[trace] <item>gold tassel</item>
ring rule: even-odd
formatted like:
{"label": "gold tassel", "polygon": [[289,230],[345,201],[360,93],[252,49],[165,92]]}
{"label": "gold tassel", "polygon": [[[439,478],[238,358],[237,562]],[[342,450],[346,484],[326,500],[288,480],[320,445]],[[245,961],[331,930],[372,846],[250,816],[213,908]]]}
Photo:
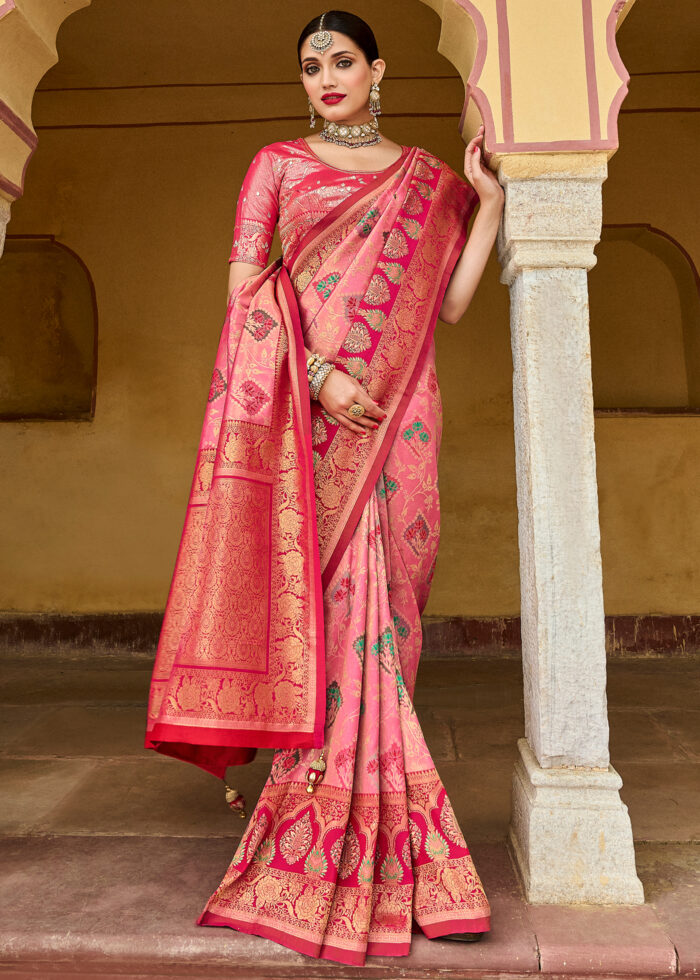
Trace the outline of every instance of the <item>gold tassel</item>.
{"label": "gold tassel", "polygon": [[307,788],[306,786],[307,793],[312,794],[317,786],[323,779],[325,771],[327,767],[324,758],[326,749],[324,747],[318,760],[311,762],[306,774]]}
{"label": "gold tassel", "polygon": [[225,782],[225,798],[228,805],[233,812],[238,814],[240,818],[245,819],[247,815],[246,812],[246,803],[244,797],[236,789],[232,788]]}

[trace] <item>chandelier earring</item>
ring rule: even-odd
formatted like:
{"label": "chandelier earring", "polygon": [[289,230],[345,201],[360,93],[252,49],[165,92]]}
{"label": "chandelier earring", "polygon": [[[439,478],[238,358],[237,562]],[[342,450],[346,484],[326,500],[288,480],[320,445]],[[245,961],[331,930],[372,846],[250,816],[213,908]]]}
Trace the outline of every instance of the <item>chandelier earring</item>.
{"label": "chandelier earring", "polygon": [[310,129],[315,129],[315,114],[313,105],[309,97],[308,104],[310,120]]}
{"label": "chandelier earring", "polygon": [[369,111],[375,118],[381,114],[380,94],[379,85],[377,82],[373,82],[369,94]]}

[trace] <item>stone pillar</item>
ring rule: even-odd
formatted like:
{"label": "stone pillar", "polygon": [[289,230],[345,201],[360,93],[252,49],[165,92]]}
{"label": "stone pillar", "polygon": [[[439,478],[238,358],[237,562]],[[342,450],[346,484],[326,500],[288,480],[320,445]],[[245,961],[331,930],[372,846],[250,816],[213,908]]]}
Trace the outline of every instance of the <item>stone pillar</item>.
{"label": "stone pillar", "polygon": [[10,202],[0,196],[0,257],[3,255],[6,232],[6,228],[10,218]]}
{"label": "stone pillar", "polygon": [[593,248],[599,239],[602,219],[601,186],[608,172],[605,153],[518,154],[501,158],[497,171],[507,196],[498,241],[503,281],[510,286],[523,660],[526,737],[518,741],[519,756],[513,776],[513,803],[510,839],[530,903],[643,903],[643,888],[636,874],[629,812],[618,795],[623,780],[609,763],[604,622],[588,315],[587,272],[596,262]]}

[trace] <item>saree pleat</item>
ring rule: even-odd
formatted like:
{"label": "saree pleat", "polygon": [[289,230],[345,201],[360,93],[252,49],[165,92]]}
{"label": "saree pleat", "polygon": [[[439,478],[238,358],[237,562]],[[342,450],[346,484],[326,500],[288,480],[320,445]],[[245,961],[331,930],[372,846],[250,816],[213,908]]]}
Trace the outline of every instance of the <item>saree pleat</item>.
{"label": "saree pleat", "polygon": [[[273,939],[299,952],[360,966],[368,955],[407,955],[414,923],[430,938],[461,931],[489,931],[490,908],[469,851],[427,746],[411,699],[420,649],[420,615],[439,540],[439,499],[434,475],[439,443],[439,401],[433,363],[429,357],[402,421],[403,432],[430,433],[432,438],[396,440],[336,572],[324,592],[327,695],[325,737],[328,767],[323,783],[309,796],[304,775],[318,751],[277,752],[269,777],[227,873],[198,920],[201,925],[223,925]],[[423,534],[410,533],[419,513]]]}

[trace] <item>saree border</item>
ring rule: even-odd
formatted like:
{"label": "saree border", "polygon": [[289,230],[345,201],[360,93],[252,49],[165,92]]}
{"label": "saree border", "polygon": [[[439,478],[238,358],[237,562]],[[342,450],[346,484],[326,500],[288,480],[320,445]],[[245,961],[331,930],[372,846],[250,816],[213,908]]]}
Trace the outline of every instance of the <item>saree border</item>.
{"label": "saree border", "polygon": [[[411,952],[411,941],[397,943],[369,941],[364,951],[337,946],[332,943],[315,943],[259,921],[252,921],[241,916],[226,918],[206,910],[195,920],[195,924],[204,927],[224,927],[246,934],[268,939],[296,952],[318,959],[327,959],[350,966],[365,966],[367,956],[408,956]],[[417,923],[413,933],[422,933],[430,940],[461,932],[491,932],[490,916],[481,918],[443,920],[430,924],[421,925]]]}
{"label": "saree border", "polygon": [[[292,327],[291,333],[295,343],[294,356],[294,371],[290,362],[291,383],[295,390],[295,396],[301,407],[301,418],[306,451],[304,457],[307,480],[313,496],[314,480],[311,414],[311,407],[309,397],[303,333],[297,300],[287,268],[281,263],[278,280]],[[315,638],[312,645],[315,650],[316,674],[315,722],[311,747],[320,748],[324,743],[325,717],[325,625],[322,580],[315,499],[311,499],[308,529],[309,529],[313,581],[310,591],[314,597]]]}
{"label": "saree border", "polygon": [[[285,741],[291,738],[295,739],[293,747],[316,748],[320,746],[308,742],[310,731],[271,730],[268,728],[259,730],[234,728],[226,729],[226,734],[222,735],[223,730],[219,721],[213,721],[211,726],[199,725],[196,729],[196,740],[193,741],[193,728],[188,726],[159,722],[149,732],[151,744],[145,747],[155,748],[160,743],[173,743],[220,748],[238,748],[249,749],[286,747]],[[251,734],[255,735],[255,745],[251,745]],[[218,771],[207,770],[218,776]],[[233,762],[227,765],[237,764]]]}
{"label": "saree border", "polygon": [[447,256],[443,272],[433,296],[433,308],[413,370],[385,428],[375,434],[381,437],[363,482],[355,491],[355,500],[348,512],[344,525],[323,567],[322,578],[324,589],[330,584],[343,554],[351,539],[366,503],[383,467],[418,378],[423,368],[429,347],[433,339],[435,326],[442,301],[450,277],[468,234],[468,224],[479,198],[475,195],[470,198],[454,242]]}
{"label": "saree border", "polygon": [[351,966],[365,966],[366,956],[408,956],[411,951],[411,942],[387,943],[369,942],[364,950],[352,949],[327,943],[319,944],[258,921],[252,921],[242,917],[225,918],[214,913],[204,912],[194,923],[200,926],[227,927],[248,935],[253,935],[268,939],[296,952],[318,959],[325,959]]}

